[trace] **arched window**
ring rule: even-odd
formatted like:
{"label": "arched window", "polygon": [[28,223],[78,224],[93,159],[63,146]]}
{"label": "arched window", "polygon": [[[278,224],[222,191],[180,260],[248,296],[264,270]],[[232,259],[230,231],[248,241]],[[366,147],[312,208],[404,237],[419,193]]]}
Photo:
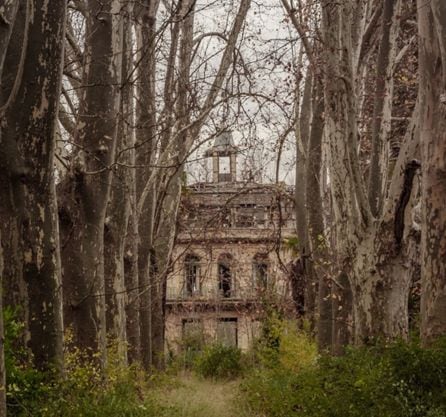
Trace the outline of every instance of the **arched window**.
{"label": "arched window", "polygon": [[230,298],[235,296],[234,286],[233,272],[232,270],[233,262],[231,254],[224,254],[219,257],[218,262],[218,279],[219,291],[220,295],[224,298]]}
{"label": "arched window", "polygon": [[255,288],[260,289],[268,289],[268,276],[269,262],[267,254],[258,253],[254,256],[253,263],[253,279]]}
{"label": "arched window", "polygon": [[200,260],[198,256],[192,254],[188,254],[185,258],[184,265],[185,263],[185,295],[188,296],[199,295],[201,291],[200,278]]}

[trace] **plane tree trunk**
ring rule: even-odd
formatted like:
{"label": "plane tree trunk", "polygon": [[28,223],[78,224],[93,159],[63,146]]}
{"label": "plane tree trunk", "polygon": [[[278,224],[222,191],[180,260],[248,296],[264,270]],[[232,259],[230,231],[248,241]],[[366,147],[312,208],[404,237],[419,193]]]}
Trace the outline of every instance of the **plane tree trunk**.
{"label": "plane tree trunk", "polygon": [[1,139],[0,163],[2,174],[2,182],[9,193],[0,199],[11,202],[6,207],[18,208],[17,212],[10,212],[8,220],[13,219],[20,228],[15,230],[18,240],[18,253],[12,258],[23,263],[13,269],[20,272],[27,291],[26,308],[29,315],[27,326],[29,334],[28,345],[32,352],[35,365],[41,369],[62,368],[62,309],[57,208],[55,193],[55,173],[53,163],[56,138],[55,133],[62,73],[63,51],[65,29],[66,3],[61,3],[51,8],[43,1],[35,1],[33,19],[26,15],[23,36],[33,41],[25,43],[22,56],[17,68],[16,83],[12,88],[6,106],[1,129]]}
{"label": "plane tree trunk", "polygon": [[427,4],[418,0],[418,24],[420,40],[419,48],[420,62],[420,78],[419,91],[422,111],[420,119],[422,166],[422,230],[421,263],[422,285],[421,312],[421,335],[424,343],[429,344],[438,337],[446,334],[446,213],[444,199],[446,192],[446,11],[446,5],[440,0],[433,0]]}
{"label": "plane tree trunk", "polygon": [[[408,293],[410,286],[406,264],[406,248],[407,244],[406,209],[410,200],[413,180],[419,164],[412,160],[416,154],[416,147],[418,143],[417,124],[413,123],[409,128],[389,185],[386,179],[388,157],[385,142],[388,129],[383,126],[391,118],[391,111],[385,103],[376,103],[375,117],[382,127],[375,127],[379,143],[372,152],[376,152],[379,168],[373,168],[381,179],[377,186],[381,191],[378,201],[373,195],[367,195],[359,165],[357,139],[359,135],[357,124],[357,100],[355,92],[355,77],[353,72],[355,56],[352,28],[356,27],[354,20],[354,2],[333,3],[327,0],[322,2],[323,9],[324,71],[326,143],[336,228],[337,250],[341,269],[348,277],[352,289],[356,343],[363,343],[378,337],[391,338],[408,336]],[[386,55],[386,70],[382,75],[388,74],[393,61],[394,51],[391,34],[380,34],[381,41],[380,52]],[[399,2],[394,0],[391,14],[385,17],[392,35],[396,30]],[[377,88],[376,100],[382,100],[382,94],[391,96],[391,88],[385,85]],[[385,0],[382,7],[389,6]],[[417,118],[415,110],[413,118]]]}
{"label": "plane tree trunk", "polygon": [[[131,11],[128,4],[125,9],[123,34],[122,65],[122,76],[123,84],[121,90],[121,98],[118,127],[118,140],[116,160],[118,164],[113,171],[112,183],[105,224],[104,238],[106,299],[106,313],[107,333],[112,342],[116,345],[119,360],[124,365],[128,363],[128,352],[126,305],[128,298],[125,280],[125,251],[129,228],[129,218],[131,213],[133,173],[135,162],[135,152],[132,128],[133,107],[132,102],[132,86],[130,80],[132,65],[131,30],[130,19]],[[134,290],[130,289],[132,296]],[[132,318],[137,321],[137,316]]]}
{"label": "plane tree trunk", "polygon": [[121,5],[119,0],[100,1],[92,0],[86,9],[86,37],[84,59],[83,89],[75,135],[76,153],[69,176],[64,183],[64,214],[65,228],[69,231],[69,235],[65,236],[65,246],[63,250],[65,311],[68,322],[73,328],[75,343],[92,354],[99,354],[101,364],[105,362],[106,354],[105,287],[104,272],[104,228],[107,204],[110,196],[112,165],[115,160],[116,151],[122,63],[122,24]]}

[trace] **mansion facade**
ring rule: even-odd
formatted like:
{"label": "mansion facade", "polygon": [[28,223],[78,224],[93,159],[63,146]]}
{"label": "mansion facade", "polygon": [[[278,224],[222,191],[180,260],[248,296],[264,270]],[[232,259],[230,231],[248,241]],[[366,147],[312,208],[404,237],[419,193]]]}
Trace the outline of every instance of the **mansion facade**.
{"label": "mansion facade", "polygon": [[184,188],[179,219],[179,228],[173,255],[173,267],[167,281],[166,320],[166,349],[171,352],[178,352],[184,340],[193,335],[199,334],[208,342],[216,341],[246,350],[259,335],[260,321],[264,314],[264,304],[266,299],[279,303],[285,309],[291,309],[291,292],[287,277],[293,254],[284,244],[287,238],[295,236],[295,215],[292,190],[281,184],[260,184],[254,181],[244,182],[235,180],[238,148],[234,146],[231,133],[225,132],[216,138],[214,146],[206,151],[205,156],[212,159],[212,182],[194,184]]}

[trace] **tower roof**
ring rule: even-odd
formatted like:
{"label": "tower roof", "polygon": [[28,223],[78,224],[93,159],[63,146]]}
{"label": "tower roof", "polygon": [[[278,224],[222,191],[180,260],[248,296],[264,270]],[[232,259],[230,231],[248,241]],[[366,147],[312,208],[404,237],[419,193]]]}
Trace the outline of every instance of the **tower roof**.
{"label": "tower roof", "polygon": [[221,133],[215,138],[214,145],[210,148],[206,150],[205,155],[206,156],[218,155],[223,156],[229,155],[238,152],[239,149],[234,144],[231,130],[226,130]]}

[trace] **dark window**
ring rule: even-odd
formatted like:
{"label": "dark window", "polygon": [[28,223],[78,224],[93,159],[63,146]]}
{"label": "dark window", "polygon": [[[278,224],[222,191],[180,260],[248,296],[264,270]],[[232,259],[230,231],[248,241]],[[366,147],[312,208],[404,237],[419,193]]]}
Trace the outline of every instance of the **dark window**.
{"label": "dark window", "polygon": [[202,333],[202,323],[200,319],[193,319],[187,318],[189,319],[183,319],[182,321],[182,325],[183,337],[187,337]]}
{"label": "dark window", "polygon": [[258,289],[267,289],[268,285],[268,260],[267,255],[262,254],[258,254],[254,257],[253,264],[253,274],[254,286]]}
{"label": "dark window", "polygon": [[237,222],[236,226],[244,228],[247,227],[254,227],[256,220],[256,215],[258,210],[256,204],[250,204],[241,204],[237,209]]}
{"label": "dark window", "polygon": [[200,294],[200,267],[199,258],[194,255],[187,255],[185,259],[185,290],[186,296],[191,296]]}
{"label": "dark window", "polygon": [[244,228],[254,227],[254,219],[252,215],[250,214],[238,214],[237,217],[237,227]]}
{"label": "dark window", "polygon": [[237,324],[238,324],[237,318],[222,318],[218,320],[217,327],[217,341],[225,346],[236,347],[238,346],[238,328]]}
{"label": "dark window", "polygon": [[219,290],[221,295],[225,298],[230,298],[232,295],[232,280],[231,271],[229,265],[222,263],[218,265],[219,281]]}
{"label": "dark window", "polygon": [[182,346],[184,350],[189,351],[196,352],[201,350],[204,344],[204,337],[203,324],[200,319],[192,319],[188,318],[182,320]]}

